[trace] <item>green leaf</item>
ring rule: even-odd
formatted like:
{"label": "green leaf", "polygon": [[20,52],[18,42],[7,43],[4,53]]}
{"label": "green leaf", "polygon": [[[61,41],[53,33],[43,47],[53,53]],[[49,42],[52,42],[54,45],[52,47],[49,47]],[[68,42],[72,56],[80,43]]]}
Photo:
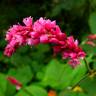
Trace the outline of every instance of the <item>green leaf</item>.
{"label": "green leaf", "polygon": [[91,46],[86,44],[85,43],[82,47],[85,51],[87,54],[88,55],[90,55],[91,52],[92,55],[96,53],[96,47]]}
{"label": "green leaf", "polygon": [[9,76],[13,76],[14,77],[18,80],[24,85],[26,84],[32,79],[33,75],[31,70],[29,66],[27,65],[23,66],[19,68],[15,69],[10,69],[8,74]]}
{"label": "green leaf", "polygon": [[[5,94],[7,81],[6,79],[6,75],[0,73],[0,94],[4,94]],[[1,96],[3,95],[0,95]]]}
{"label": "green leaf", "polygon": [[23,55],[25,56],[23,56],[17,53],[15,54],[11,57],[11,63],[14,65],[18,67],[21,67],[23,65],[24,66],[32,63],[32,59],[28,56]]}
{"label": "green leaf", "polygon": [[1,89],[0,91],[0,96],[5,96],[4,93],[1,92]]}
{"label": "green leaf", "polygon": [[96,12],[95,12],[91,13],[91,14],[89,18],[89,25],[92,33],[96,34]]}
{"label": "green leaf", "polygon": [[16,86],[13,85],[9,83],[11,82],[9,82],[7,83],[6,92],[6,96],[14,96],[14,95],[16,92]]}
{"label": "green leaf", "polygon": [[[12,96],[13,95],[16,90],[15,85],[14,87],[9,85],[7,84],[9,84],[7,80],[6,75],[0,73],[0,96]],[[10,88],[10,92],[9,90]],[[10,95],[11,93],[12,95]]]}
{"label": "green leaf", "polygon": [[27,89],[28,93],[27,92],[26,92],[23,90],[22,90],[15,95],[16,96],[30,96],[27,94],[30,93],[31,94],[33,95],[31,96],[48,96],[47,93],[42,87],[34,85],[29,85],[31,86],[26,87],[26,91]]}
{"label": "green leaf", "polygon": [[[23,66],[19,68],[15,69],[10,69],[8,73],[8,76],[13,76],[14,77],[20,82],[24,85],[25,85],[32,79],[33,75],[31,70],[29,66],[27,65]],[[16,90],[16,86],[13,85],[9,83],[7,85],[7,91],[6,89],[7,96],[13,96],[15,94]]]}
{"label": "green leaf", "polygon": [[85,74],[87,70],[86,69],[85,62],[83,61],[81,61],[81,64],[74,69],[71,74],[71,80],[70,85],[72,85],[72,86],[76,84]]}
{"label": "green leaf", "polygon": [[71,85],[72,86],[81,79],[84,74],[85,74],[86,70],[83,60],[81,63],[83,64],[81,64],[74,69],[73,69],[67,64],[62,64],[56,60],[52,60],[48,65],[45,73],[44,79],[42,81],[43,86],[45,83],[45,86],[50,86],[56,89],[62,89],[66,88]]}
{"label": "green leaf", "polygon": [[80,85],[86,93],[87,95],[88,96],[96,96],[96,76],[92,78],[88,77],[82,81]]}
{"label": "green leaf", "polygon": [[42,82],[43,84],[48,85],[54,88],[61,88],[61,87],[63,83],[63,87],[68,86],[68,85],[70,81],[71,80],[67,80],[70,79],[70,74],[69,74],[72,70],[72,68],[67,65],[63,64],[59,64],[61,63],[56,60],[52,60],[48,65],[45,73],[45,76]]}
{"label": "green leaf", "polygon": [[91,0],[91,2],[90,2],[92,7],[95,8],[96,11],[96,0]]}
{"label": "green leaf", "polygon": [[86,94],[82,92],[78,92],[68,91],[63,91],[59,93],[59,96],[88,96]]}

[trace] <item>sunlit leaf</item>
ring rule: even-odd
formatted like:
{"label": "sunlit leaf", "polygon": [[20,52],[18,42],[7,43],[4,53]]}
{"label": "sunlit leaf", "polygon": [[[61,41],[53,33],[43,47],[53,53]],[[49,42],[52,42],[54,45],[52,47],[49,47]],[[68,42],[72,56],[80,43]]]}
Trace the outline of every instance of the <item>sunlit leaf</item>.
{"label": "sunlit leaf", "polygon": [[60,89],[65,88],[69,87],[67,86],[72,86],[78,82],[86,72],[86,69],[83,61],[82,60],[81,64],[74,69],[73,69],[67,64],[62,64],[58,61],[56,60],[52,60],[48,65],[46,70],[44,78],[42,82],[44,84],[47,86],[49,85],[50,86],[54,88]]}
{"label": "sunlit leaf", "polygon": [[[32,94],[32,96],[47,96],[47,92],[43,88],[35,85],[30,85],[30,86],[26,87],[26,89],[28,92],[24,91],[24,90],[21,90],[20,92],[17,93],[17,95],[14,96],[31,96],[31,95],[29,95],[29,94]],[[30,93],[28,94],[28,93]]]}

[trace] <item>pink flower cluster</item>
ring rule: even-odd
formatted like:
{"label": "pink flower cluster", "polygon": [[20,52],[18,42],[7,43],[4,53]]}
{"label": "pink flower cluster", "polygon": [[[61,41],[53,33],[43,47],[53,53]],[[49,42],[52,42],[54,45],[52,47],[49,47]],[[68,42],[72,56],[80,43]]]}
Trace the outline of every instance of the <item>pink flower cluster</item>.
{"label": "pink flower cluster", "polygon": [[86,43],[87,44],[93,46],[91,47],[96,47],[96,42],[95,44],[96,40],[96,34],[91,34],[87,37],[88,39]]}
{"label": "pink flower cluster", "polygon": [[73,38],[72,36],[69,37],[68,38],[64,32],[63,34],[59,27],[60,26],[56,25],[56,22],[54,21],[52,21],[48,19],[42,18],[42,17],[38,20],[33,23],[33,21],[31,17],[28,17],[24,19],[23,20],[24,25],[17,24],[19,25],[13,25],[13,27],[11,27],[8,31],[6,35],[6,39],[8,42],[8,44],[5,49],[4,54],[8,56],[11,56],[19,46],[26,45],[26,44],[32,46],[40,44],[40,43],[45,44],[54,44],[53,48],[54,54],[55,56],[57,53],[61,53],[63,59],[69,59],[69,64],[73,67],[75,67],[78,63],[79,65],[79,61],[80,57],[82,60],[85,56],[85,54],[82,50],[78,45],[78,41]]}
{"label": "pink flower cluster", "polygon": [[22,86],[21,82],[20,82],[15,78],[11,76],[8,76],[7,79],[11,84],[15,85],[17,90],[20,90]]}

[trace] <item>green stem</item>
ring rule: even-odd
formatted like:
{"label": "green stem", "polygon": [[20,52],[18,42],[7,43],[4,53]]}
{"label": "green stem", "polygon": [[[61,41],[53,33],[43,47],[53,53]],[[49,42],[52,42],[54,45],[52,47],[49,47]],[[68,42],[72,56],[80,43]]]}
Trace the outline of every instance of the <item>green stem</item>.
{"label": "green stem", "polygon": [[92,71],[86,59],[84,58],[85,65],[87,69],[88,73],[87,73],[75,84],[72,88],[72,89],[78,85],[79,85],[79,83],[83,81],[91,72],[92,74]]}
{"label": "green stem", "polygon": [[85,74],[76,84],[72,87],[72,89],[76,87],[76,86],[80,84],[80,82],[81,82],[90,74],[89,73]]}
{"label": "green stem", "polygon": [[86,59],[84,58],[85,65],[88,71],[88,73],[92,73],[90,72],[92,71]]}

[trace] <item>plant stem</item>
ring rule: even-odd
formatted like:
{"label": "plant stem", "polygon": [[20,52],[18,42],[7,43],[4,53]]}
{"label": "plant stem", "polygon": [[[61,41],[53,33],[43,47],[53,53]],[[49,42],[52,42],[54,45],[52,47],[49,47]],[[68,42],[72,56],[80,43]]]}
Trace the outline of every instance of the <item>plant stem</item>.
{"label": "plant stem", "polygon": [[78,84],[79,86],[79,83],[83,81],[89,74],[88,72],[87,74],[86,74],[75,84],[72,88],[72,89],[76,87]]}
{"label": "plant stem", "polygon": [[84,58],[85,65],[88,71],[88,73],[91,73],[92,71],[86,59]]}
{"label": "plant stem", "polygon": [[85,79],[91,72],[92,74],[92,71],[86,59],[84,58],[85,65],[87,69],[87,73],[75,84],[72,88],[72,90],[75,86],[79,85],[79,83]]}

